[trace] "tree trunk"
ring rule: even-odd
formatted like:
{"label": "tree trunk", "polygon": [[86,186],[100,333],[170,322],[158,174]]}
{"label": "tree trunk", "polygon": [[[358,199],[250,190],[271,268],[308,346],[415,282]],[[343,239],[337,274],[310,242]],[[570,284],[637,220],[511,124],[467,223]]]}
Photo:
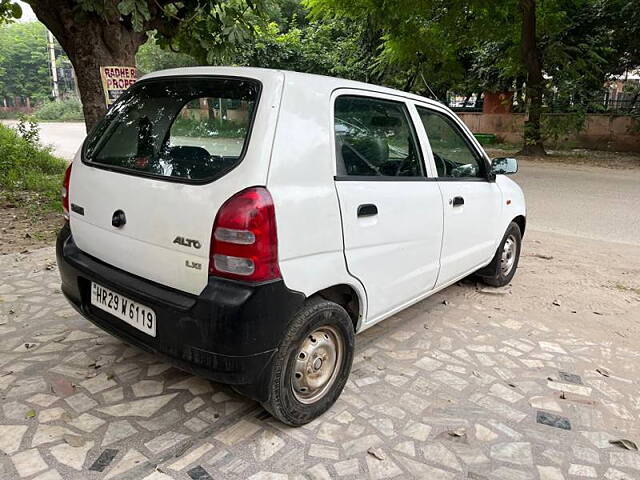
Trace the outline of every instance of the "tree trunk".
{"label": "tree trunk", "polygon": [[538,49],[536,31],[536,0],[520,0],[520,7],[523,15],[521,42],[521,49],[522,59],[527,72],[526,94],[528,103],[528,116],[524,126],[524,145],[519,155],[546,156],[541,133],[541,122],[544,85],[541,56]]}
{"label": "tree trunk", "polygon": [[83,108],[87,133],[100,121],[105,114],[107,109],[105,95],[100,74],[100,66],[135,66],[135,53],[121,49],[117,51],[102,51],[91,53],[80,49],[73,54],[67,52],[75,70],[83,73],[77,77],[78,87]]}
{"label": "tree trunk", "polygon": [[72,64],[77,75],[77,84],[81,99],[87,133],[101,120],[107,110],[100,72],[100,66],[135,66],[135,55],[138,49],[146,40],[146,33],[135,32],[131,26],[126,24],[118,14],[106,19],[89,14],[82,23],[77,23],[75,8],[76,4],[71,0],[62,1],[56,0],[30,0],[30,4],[38,19],[51,31],[65,51]]}

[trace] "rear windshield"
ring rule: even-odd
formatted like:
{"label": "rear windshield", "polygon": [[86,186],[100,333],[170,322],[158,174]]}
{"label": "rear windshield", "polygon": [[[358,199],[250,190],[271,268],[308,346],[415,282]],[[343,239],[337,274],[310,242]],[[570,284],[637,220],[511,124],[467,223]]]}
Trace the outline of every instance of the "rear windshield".
{"label": "rear windshield", "polygon": [[210,77],[206,78],[167,78],[145,81],[135,84],[109,111],[105,118],[91,133],[87,141],[84,155],[86,161],[115,169],[120,169],[135,173],[188,181],[204,181],[218,178],[236,165],[240,161],[246,147],[259,94],[259,83],[249,80]]}

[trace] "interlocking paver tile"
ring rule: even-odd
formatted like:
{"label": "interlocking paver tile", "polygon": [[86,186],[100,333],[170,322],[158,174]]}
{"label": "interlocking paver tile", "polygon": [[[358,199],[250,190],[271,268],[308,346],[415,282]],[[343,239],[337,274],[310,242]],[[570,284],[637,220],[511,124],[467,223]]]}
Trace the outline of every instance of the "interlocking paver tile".
{"label": "interlocking paver tile", "polygon": [[[526,255],[508,295],[488,295],[470,282],[453,286],[358,336],[352,376],[336,405],[321,418],[297,430],[274,421],[258,404],[237,395],[228,387],[187,374],[104,333],[75,313],[60,294],[57,271],[41,268],[52,261],[52,249],[0,258],[0,421],[0,478],[9,480],[160,479],[269,479],[320,478],[536,479],[601,478],[608,480],[640,478],[640,454],[609,443],[624,437],[640,443],[640,352],[637,341],[593,329],[607,320],[609,330],[618,328],[619,316],[640,313],[640,297],[614,289],[601,292],[610,274],[585,263],[583,275],[576,272],[575,287],[586,291],[590,310],[614,311],[577,327],[569,307],[551,305],[566,286],[545,275],[548,268],[570,268],[563,255],[575,262],[591,261],[572,256],[569,243],[554,254],[557,264]],[[632,264],[624,268],[640,272],[640,255]],[[571,431],[548,426],[571,425]]]}

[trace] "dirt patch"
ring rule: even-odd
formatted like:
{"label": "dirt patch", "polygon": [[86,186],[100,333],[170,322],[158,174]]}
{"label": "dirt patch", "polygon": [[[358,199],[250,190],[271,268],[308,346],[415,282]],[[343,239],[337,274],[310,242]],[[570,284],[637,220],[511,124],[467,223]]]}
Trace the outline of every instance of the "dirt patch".
{"label": "dirt patch", "polygon": [[[525,236],[518,270],[511,285],[500,289],[489,288],[471,276],[421,302],[419,309],[428,311],[431,316],[443,315],[457,308],[463,309],[451,315],[452,322],[459,322],[466,311],[472,316],[484,312],[489,322],[505,319],[528,324],[533,329],[562,332],[567,336],[576,336],[621,347],[637,350],[640,336],[640,246],[630,245],[621,250],[611,243],[579,237],[529,230]],[[532,332],[528,338],[535,339]]]}
{"label": "dirt patch", "polygon": [[640,335],[640,247],[629,245],[622,249],[615,248],[613,244],[597,240],[540,232],[532,230],[525,238],[518,274],[512,285],[513,296],[519,300],[510,307],[526,311],[528,320],[541,322],[556,318],[572,331],[610,342],[616,345],[637,349]]}
{"label": "dirt patch", "polygon": [[0,256],[12,253],[26,253],[43,247],[52,245],[59,230],[63,224],[62,212],[33,212],[27,207],[17,205],[5,200],[0,200]]}
{"label": "dirt patch", "polygon": [[493,158],[504,156],[514,156],[520,160],[525,160],[538,163],[556,163],[572,165],[590,166],[617,169],[640,169],[640,153],[595,151],[582,149],[566,150],[548,150],[548,155],[544,157],[525,157],[516,155],[516,151],[508,148],[492,148],[488,147],[486,150],[489,156]]}

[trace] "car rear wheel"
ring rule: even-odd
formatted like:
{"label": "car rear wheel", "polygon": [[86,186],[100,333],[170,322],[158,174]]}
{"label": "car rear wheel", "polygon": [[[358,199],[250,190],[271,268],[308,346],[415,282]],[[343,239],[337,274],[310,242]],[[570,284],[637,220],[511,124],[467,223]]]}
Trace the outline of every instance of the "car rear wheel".
{"label": "car rear wheel", "polygon": [[335,402],[345,386],[352,364],[355,339],[353,324],[345,309],[335,303],[318,297],[310,299],[295,316],[282,340],[272,366],[269,385],[270,391],[269,400],[262,404],[264,408],[283,423],[293,426],[303,425],[313,420],[328,410]]}
{"label": "car rear wheel", "polygon": [[478,273],[482,280],[489,285],[496,287],[501,287],[509,284],[515,274],[518,264],[520,255],[522,238],[519,226],[513,221],[509,226],[490,264]]}

